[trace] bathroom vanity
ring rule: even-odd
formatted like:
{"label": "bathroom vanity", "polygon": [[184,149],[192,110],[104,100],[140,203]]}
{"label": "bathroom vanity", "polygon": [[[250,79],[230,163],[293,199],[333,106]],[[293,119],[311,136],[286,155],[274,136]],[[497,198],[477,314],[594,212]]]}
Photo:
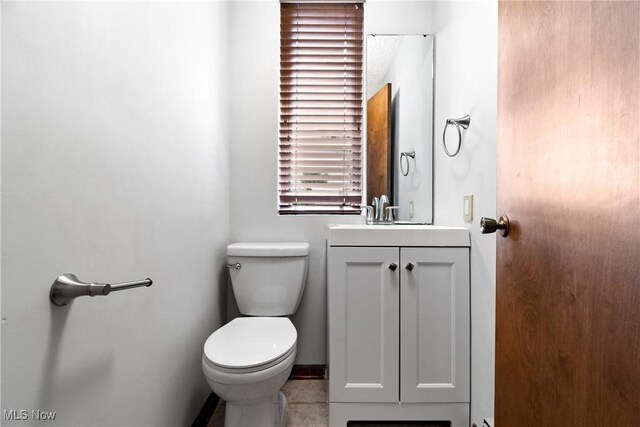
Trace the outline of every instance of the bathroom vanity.
{"label": "bathroom vanity", "polygon": [[327,236],[328,264],[328,320],[329,426],[346,426],[348,421],[449,421],[453,427],[469,425],[470,388],[470,236],[467,228],[431,226],[365,225],[330,225]]}

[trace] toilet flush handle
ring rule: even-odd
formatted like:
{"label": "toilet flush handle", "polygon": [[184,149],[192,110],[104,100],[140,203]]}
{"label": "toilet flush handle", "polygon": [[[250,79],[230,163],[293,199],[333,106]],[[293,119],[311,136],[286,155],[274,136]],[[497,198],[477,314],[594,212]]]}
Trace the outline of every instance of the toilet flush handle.
{"label": "toilet flush handle", "polygon": [[239,270],[241,269],[241,265],[240,263],[236,263],[234,264],[226,264],[227,268],[233,268],[237,270]]}

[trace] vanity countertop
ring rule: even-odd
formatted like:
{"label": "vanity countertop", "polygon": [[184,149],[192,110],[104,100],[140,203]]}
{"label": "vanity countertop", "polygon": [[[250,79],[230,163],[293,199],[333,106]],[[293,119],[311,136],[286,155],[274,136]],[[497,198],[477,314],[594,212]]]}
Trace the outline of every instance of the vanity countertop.
{"label": "vanity countertop", "polygon": [[328,226],[327,241],[330,246],[405,246],[428,247],[470,247],[470,236],[469,229],[462,227],[452,227],[432,225],[377,225],[355,224],[334,224]]}

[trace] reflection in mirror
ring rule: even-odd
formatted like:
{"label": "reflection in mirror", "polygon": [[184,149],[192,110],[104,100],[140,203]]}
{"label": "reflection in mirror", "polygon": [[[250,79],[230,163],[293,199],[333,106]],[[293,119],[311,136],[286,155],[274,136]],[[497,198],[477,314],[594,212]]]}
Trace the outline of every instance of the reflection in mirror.
{"label": "reflection in mirror", "polygon": [[386,83],[374,94],[367,98],[367,172],[367,198],[379,197],[384,194],[391,196],[392,192],[391,187],[392,183],[391,178],[391,158],[392,154],[391,149],[391,95],[392,89],[390,83]]}
{"label": "reflection in mirror", "polygon": [[399,207],[396,219],[402,221],[433,223],[433,80],[434,60],[432,35],[389,35],[377,34],[367,36],[367,87],[367,178],[366,199],[369,204],[373,197],[385,194],[390,196],[391,204]]}

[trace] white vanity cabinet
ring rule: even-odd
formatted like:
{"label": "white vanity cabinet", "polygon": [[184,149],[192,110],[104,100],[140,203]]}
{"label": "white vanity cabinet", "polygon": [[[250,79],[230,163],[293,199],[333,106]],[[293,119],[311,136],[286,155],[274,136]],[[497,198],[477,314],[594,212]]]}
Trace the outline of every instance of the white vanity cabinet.
{"label": "white vanity cabinet", "polygon": [[[328,237],[328,274],[329,378],[330,426],[345,426],[348,421],[382,421],[387,420],[450,421],[452,426],[469,426],[470,380],[470,316],[469,237],[467,229],[426,226],[412,226],[412,232],[407,232],[406,226],[368,226],[331,226]],[[377,235],[360,236],[352,231],[354,227]]]}

